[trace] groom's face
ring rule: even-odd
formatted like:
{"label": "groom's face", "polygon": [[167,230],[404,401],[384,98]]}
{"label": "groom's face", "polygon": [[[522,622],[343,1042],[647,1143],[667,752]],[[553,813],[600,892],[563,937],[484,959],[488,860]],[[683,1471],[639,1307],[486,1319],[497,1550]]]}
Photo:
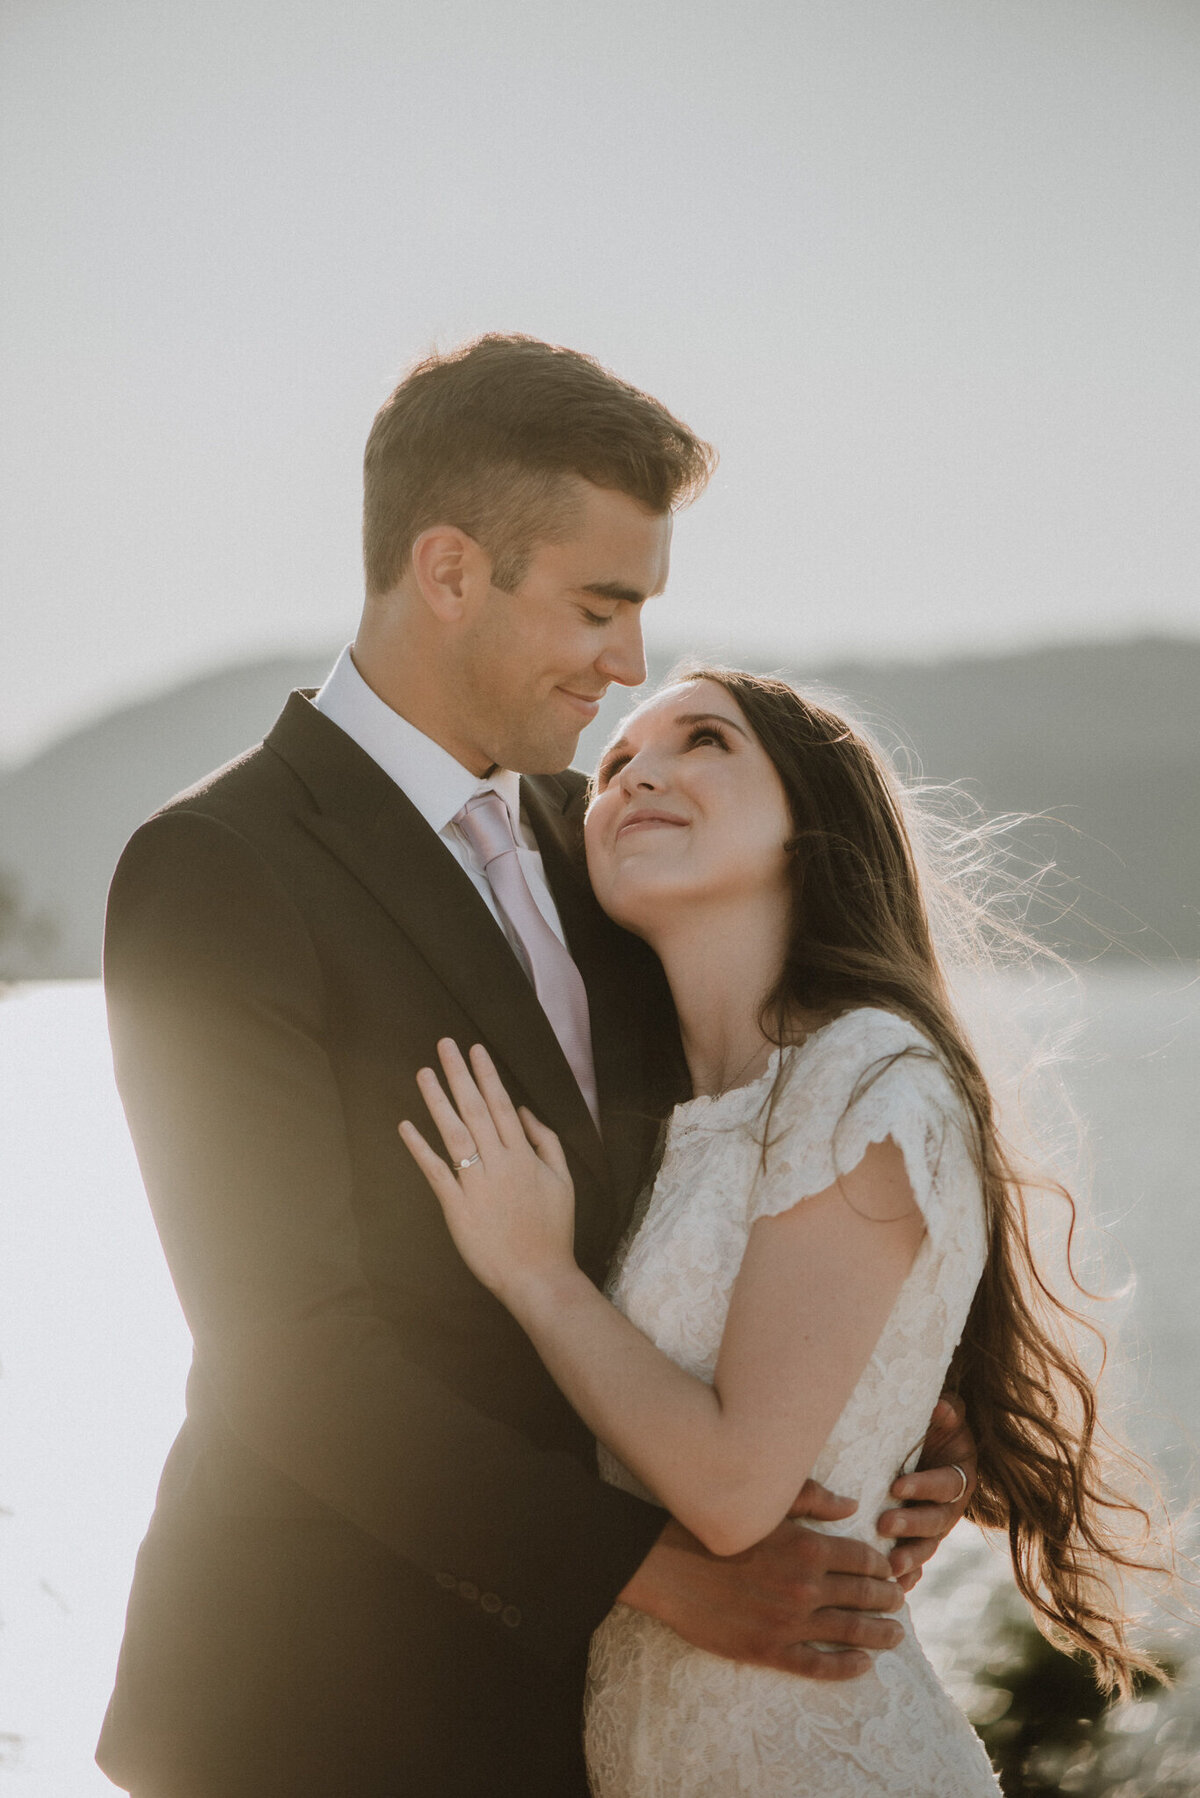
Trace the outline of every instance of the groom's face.
{"label": "groom's face", "polygon": [[477,608],[458,646],[458,695],[475,759],[528,773],[557,772],[570,764],[582,729],[592,720],[610,683],[639,686],[646,674],[641,628],[641,605],[665,586],[669,565],[671,515],[650,513],[628,495],[581,481],[581,520],[568,541],[537,546],[521,583],[510,593],[491,587]]}

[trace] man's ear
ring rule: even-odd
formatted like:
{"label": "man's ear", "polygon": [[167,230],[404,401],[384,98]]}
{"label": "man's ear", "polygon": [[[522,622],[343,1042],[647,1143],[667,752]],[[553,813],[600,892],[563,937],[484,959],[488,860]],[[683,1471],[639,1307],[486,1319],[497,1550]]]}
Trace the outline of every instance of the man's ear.
{"label": "man's ear", "polygon": [[427,606],[443,624],[460,623],[477,599],[490,589],[491,558],[478,542],[457,526],[435,525],[422,532],[415,540],[412,551],[412,576],[416,589]]}

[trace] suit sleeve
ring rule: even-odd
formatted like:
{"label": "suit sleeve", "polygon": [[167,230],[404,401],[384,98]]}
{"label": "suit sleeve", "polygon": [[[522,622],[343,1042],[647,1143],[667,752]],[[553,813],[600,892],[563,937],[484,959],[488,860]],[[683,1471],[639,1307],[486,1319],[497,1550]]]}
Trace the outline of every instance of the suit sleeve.
{"label": "suit sleeve", "polygon": [[664,1513],[600,1482],[568,1455],[540,1450],[514,1431],[482,1415],[404,1354],[396,1329],[376,1310],[362,1265],[351,1197],[351,1164],[339,1091],[324,1043],[327,1021],[320,966],[302,916],[271,867],[244,837],[210,814],[178,808],[153,819],[131,840],[115,875],[106,924],[105,981],[117,1078],[164,1251],[195,1343],[197,1362],[232,1433],[258,1457],[323,1504],[444,1584],[454,1575],[502,1597],[507,1628],[532,1652],[552,1661],[577,1650],[655,1541]]}

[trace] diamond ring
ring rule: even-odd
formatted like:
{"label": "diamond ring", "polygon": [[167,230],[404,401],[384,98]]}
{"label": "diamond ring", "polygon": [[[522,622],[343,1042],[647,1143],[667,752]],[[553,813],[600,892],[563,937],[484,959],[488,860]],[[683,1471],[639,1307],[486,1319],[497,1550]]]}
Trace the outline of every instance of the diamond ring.
{"label": "diamond ring", "polygon": [[[457,1167],[460,1171],[466,1169],[481,1161],[481,1154],[477,1152],[467,1158],[462,1159],[457,1163]],[[964,1491],[965,1489],[965,1475],[964,1477]]]}

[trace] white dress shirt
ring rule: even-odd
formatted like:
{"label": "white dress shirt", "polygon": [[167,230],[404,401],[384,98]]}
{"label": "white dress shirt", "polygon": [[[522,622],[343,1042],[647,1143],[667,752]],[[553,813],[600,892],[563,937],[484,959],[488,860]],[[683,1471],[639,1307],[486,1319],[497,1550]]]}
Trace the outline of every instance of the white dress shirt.
{"label": "white dress shirt", "polygon": [[476,776],[440,746],[380,699],[359,673],[347,645],[313,702],[319,710],[354,740],[398,786],[468,874],[521,961],[524,954],[515,935],[499,911],[492,890],[467,841],[453,819],[472,796],[492,788],[498,792],[509,808],[518,845],[519,862],[536,905],[562,943],[566,940],[531,828],[521,816],[519,774],[499,768],[483,779]]}

